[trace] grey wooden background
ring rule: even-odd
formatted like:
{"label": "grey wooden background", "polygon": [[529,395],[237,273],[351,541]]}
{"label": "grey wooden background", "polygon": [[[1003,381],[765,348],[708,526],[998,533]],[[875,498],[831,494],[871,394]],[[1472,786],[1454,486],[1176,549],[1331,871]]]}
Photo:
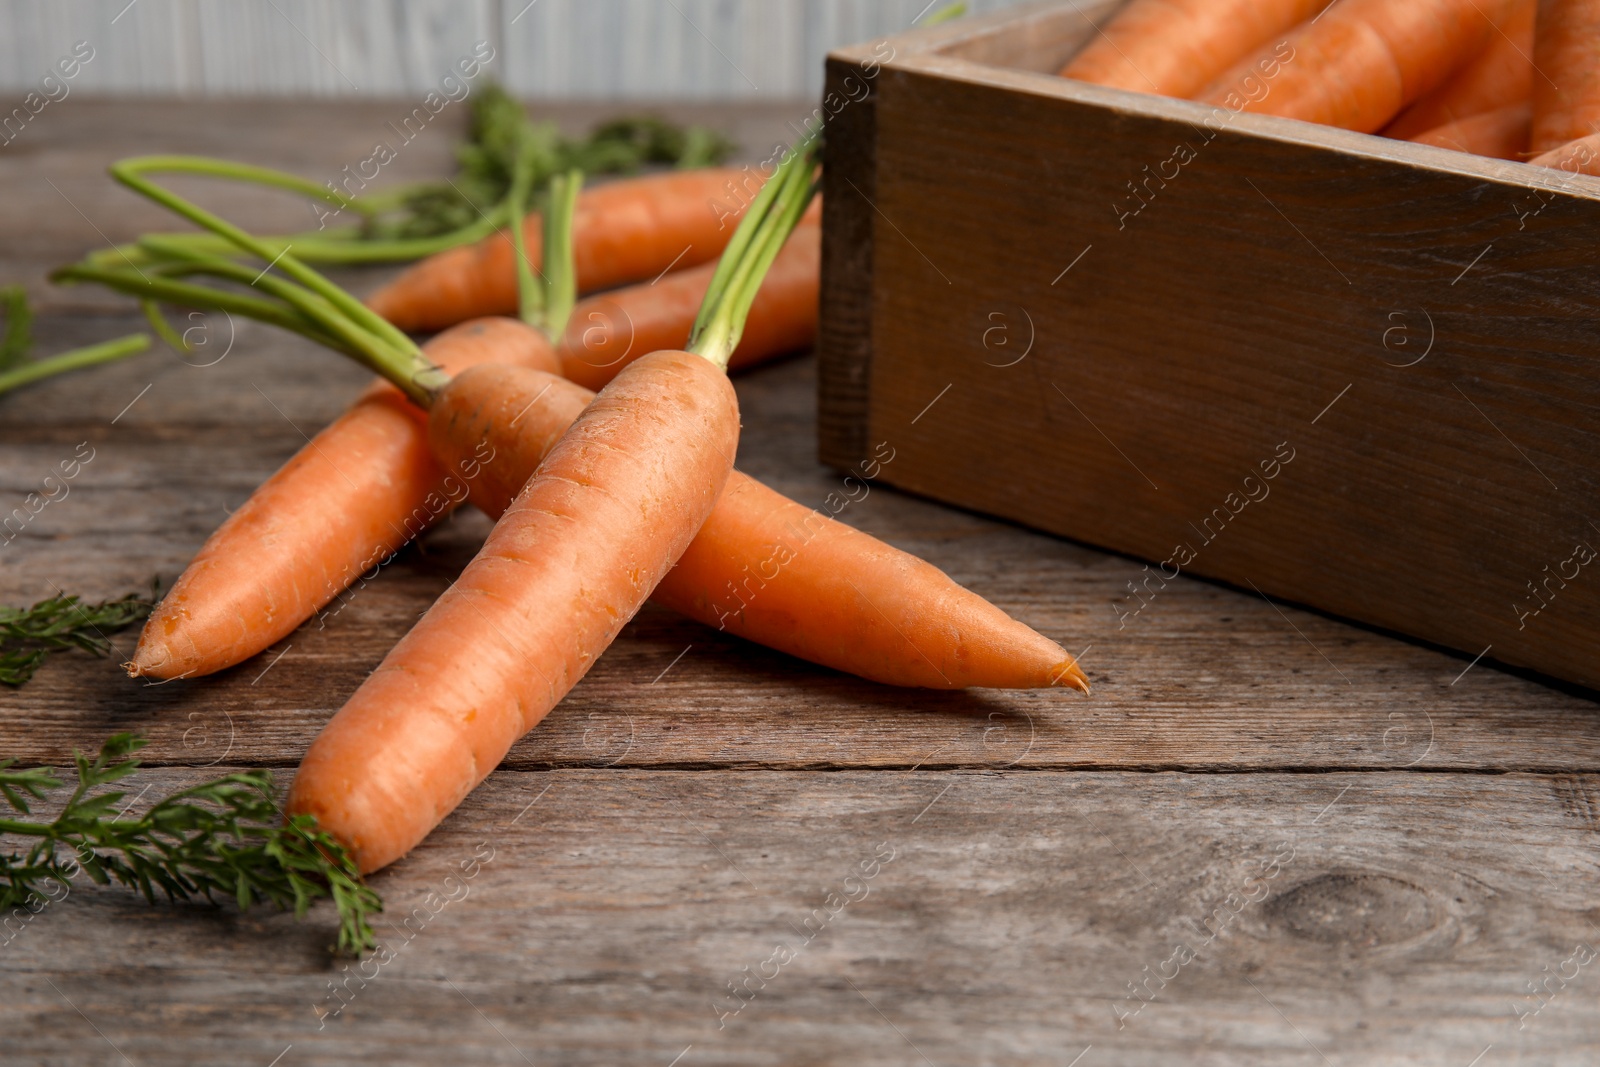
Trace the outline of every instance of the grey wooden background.
{"label": "grey wooden background", "polygon": [[[6,113],[80,39],[93,45],[96,54],[67,90],[94,94],[167,95],[397,96],[429,91],[477,42],[488,42],[497,53],[489,71],[521,96],[561,99],[711,99],[792,98],[820,93],[823,56],[830,48],[903,29],[947,0],[566,0],[192,0],[0,0],[0,90],[19,99],[3,101]],[[968,0],[973,12],[1005,6],[1017,0]]]}

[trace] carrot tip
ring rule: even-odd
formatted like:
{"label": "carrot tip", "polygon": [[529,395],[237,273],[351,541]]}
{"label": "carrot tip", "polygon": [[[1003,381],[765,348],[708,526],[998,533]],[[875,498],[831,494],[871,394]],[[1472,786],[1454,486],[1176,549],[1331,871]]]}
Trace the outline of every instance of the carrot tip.
{"label": "carrot tip", "polygon": [[1068,659],[1055,670],[1051,684],[1055,686],[1075,688],[1087,695],[1091,692],[1091,687],[1087,678],[1075,660]]}
{"label": "carrot tip", "polygon": [[141,678],[151,676],[162,678],[170,676],[161,670],[170,663],[171,657],[166,645],[156,642],[152,648],[142,641],[136,648],[132,659],[122,664],[122,668],[132,678]]}

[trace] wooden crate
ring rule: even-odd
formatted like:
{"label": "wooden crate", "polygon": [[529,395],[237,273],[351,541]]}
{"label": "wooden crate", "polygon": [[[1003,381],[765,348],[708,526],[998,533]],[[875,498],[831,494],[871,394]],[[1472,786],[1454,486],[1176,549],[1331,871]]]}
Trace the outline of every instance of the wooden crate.
{"label": "wooden crate", "polygon": [[1137,628],[1176,574],[1198,574],[1591,687],[1600,686],[1600,504],[1600,180],[1279,119],[1085,85],[1052,75],[1113,6],[1041,4],[838,50],[828,60],[819,449],[825,462],[916,492],[1149,560],[1141,582],[1106,607],[1109,626]]}

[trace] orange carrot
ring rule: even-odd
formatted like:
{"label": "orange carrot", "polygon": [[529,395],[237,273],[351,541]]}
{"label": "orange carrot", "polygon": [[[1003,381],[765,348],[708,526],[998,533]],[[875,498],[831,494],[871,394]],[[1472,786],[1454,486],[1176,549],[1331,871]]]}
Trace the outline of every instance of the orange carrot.
{"label": "orange carrot", "polygon": [[1438,127],[1503,107],[1529,101],[1532,92],[1535,0],[1518,0],[1517,5],[1500,32],[1492,34],[1483,50],[1439,87],[1414,103],[1382,131],[1385,136],[1398,139],[1410,139]]}
{"label": "orange carrot", "polygon": [[1417,143],[1429,144],[1488,157],[1515,160],[1526,158],[1532,114],[1531,103],[1523,102],[1476,115],[1440,126],[1409,139]]}
{"label": "orange carrot", "polygon": [[1062,76],[1127,90],[1188,99],[1262,45],[1282,35],[1324,7],[1329,0],[1129,0],[1106,25],[1091,36],[1086,46],[1059,72]]}
{"label": "orange carrot", "polygon": [[[313,742],[292,785],[286,811],[309,816],[347,847],[364,873],[404,856],[495,767],[514,742],[541,720],[585,673],[676,563],[710,513],[732,469],[739,433],[738,404],[725,370],[754,293],[812,195],[818,141],[813,135],[800,153],[789,153],[735,232],[709,286],[689,350],[655,352],[628,365],[597,395],[545,457],[461,576],[374,671]],[[431,413],[489,403],[492,378],[468,372],[427,393]],[[450,419],[444,429],[459,433],[463,423]]]}
{"label": "orange carrot", "polygon": [[1519,0],[1339,0],[1317,19],[1300,27],[1287,38],[1240,62],[1205,91],[1200,99],[1235,110],[1283,116],[1364,132],[1379,131],[1405,107],[1442,84],[1466,57],[1477,54]]}
{"label": "orange carrot", "polygon": [[[579,291],[587,292],[650,279],[674,267],[693,267],[716,257],[726,245],[744,209],[763,181],[754,170],[710,169],[671,172],[603,184],[581,194],[572,230]],[[478,243],[436,254],[417,264],[367,300],[368,306],[402,329],[413,332],[431,332],[477,316],[515,314],[518,306],[514,252],[509,234],[501,233]],[[543,224],[538,214],[529,214],[524,221],[530,267],[540,270],[539,235]]]}
{"label": "orange carrot", "polygon": [[[578,303],[558,350],[565,376],[589,389],[600,389],[631,359],[652,351],[684,347],[687,343],[698,308],[712,279],[713,265],[672,272],[660,280],[602,294]],[[729,362],[732,369],[812,346],[817,332],[821,233],[819,224],[802,222],[774,262],[753,303],[740,343]]]}
{"label": "orange carrot", "polygon": [[[394,386],[380,379],[260,488],[215,531],[151,615],[127,670],[132,676],[165,679],[203,675],[232,666],[278,642],[331,601],[365,572],[375,568],[466,499],[465,480],[440,465],[429,451],[424,414]],[[425,348],[428,357],[449,373],[491,361],[555,371],[560,365],[543,334],[511,318],[467,322],[433,339]]]}
{"label": "orange carrot", "polygon": [[1541,76],[1535,79],[1532,149],[1535,153],[1545,153],[1600,131],[1600,6],[1591,0],[1539,0],[1535,41],[1534,64]]}
{"label": "orange carrot", "polygon": [[1591,134],[1586,137],[1576,140],[1540,155],[1529,161],[1534,165],[1559,169],[1572,174],[1600,175],[1600,134]]}
{"label": "orange carrot", "polygon": [[[658,351],[631,364],[583,411],[506,512],[468,568],[364,682],[312,744],[294,780],[286,810],[316,815],[319,825],[349,847],[363,872],[379,868],[406,854],[496,766],[516,740],[540,721],[584,674],[676,562],[710,512],[728,477],[738,438],[737,400],[723,368],[695,353]],[[482,377],[469,372],[447,384],[437,401],[449,408],[489,401]]]}
{"label": "orange carrot", "polygon": [[[798,503],[735,470],[700,532],[651,599],[708,625],[808,660],[887,684],[944,689],[966,687],[1028,688],[1088,686],[1070,655],[1054,643],[957,584],[932,565]],[[505,512],[522,484],[593,396],[587,389],[547,372],[510,366],[484,366],[471,371],[475,389],[442,395],[429,416],[434,451],[447,466],[470,462],[480,447],[495,457],[469,485],[469,500],[494,518]],[[842,484],[837,501],[860,496],[863,485],[894,457],[892,446],[882,445],[860,474]]]}

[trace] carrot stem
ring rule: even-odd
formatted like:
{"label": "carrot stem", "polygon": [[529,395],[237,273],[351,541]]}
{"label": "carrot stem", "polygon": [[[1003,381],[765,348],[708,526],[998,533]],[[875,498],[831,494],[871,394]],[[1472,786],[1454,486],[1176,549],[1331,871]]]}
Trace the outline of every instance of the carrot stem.
{"label": "carrot stem", "polygon": [[[494,206],[472,223],[454,231],[436,236],[412,238],[362,239],[360,227],[346,227],[284,235],[263,236],[258,238],[264,246],[277,252],[292,246],[301,262],[334,265],[356,265],[414,260],[477,241],[496,232],[505,222],[504,204]],[[147,242],[162,249],[181,248],[193,253],[227,255],[237,253],[235,244],[210,233],[165,233],[151,235],[134,244],[116,246],[91,253],[86,260],[98,266],[108,263],[130,263],[142,266],[154,260],[147,249],[139,247]]]}
{"label": "carrot stem", "polygon": [[543,326],[546,303],[546,289],[532,269],[528,256],[525,229],[528,199],[531,193],[534,175],[534,146],[526,135],[526,126],[519,127],[519,142],[511,185],[506,200],[511,241],[513,246],[517,284],[519,318],[533,327]]}
{"label": "carrot stem", "polygon": [[544,330],[553,341],[560,341],[577,301],[577,279],[573,226],[579,194],[585,181],[582,170],[574,169],[550,179],[543,216],[544,236],[543,262],[545,285]]}
{"label": "carrot stem", "polygon": [[741,336],[750,306],[764,277],[816,191],[813,179],[820,148],[820,135],[814,128],[786,153],[774,173],[756,196],[720,259],[695,323],[687,349],[725,369]]}
{"label": "carrot stem", "polygon": [[[109,169],[114,179],[267,264],[259,273],[231,259],[197,253],[191,244],[160,236],[139,242],[141,250],[164,258],[152,273],[77,263],[51,275],[58,281],[96,281],[133,296],[239,313],[289,329],[358,360],[402,390],[414,402],[426,409],[449,378],[409,337],[285,249],[278,249],[145,177],[151,172],[190,173],[243,181],[266,180],[285,189],[322,191],[296,176],[201,157],[151,156],[121,160]],[[689,350],[726,369],[762,280],[814,194],[820,135],[814,128],[786,155],[756,197],[723,255],[701,308]],[[577,299],[572,228],[583,173],[575,170],[552,179],[546,221],[544,316],[551,337],[560,337]],[[205,274],[254,288],[276,299],[267,300],[176,281],[169,274]],[[513,195],[506,206],[513,215],[521,214],[521,195]]]}
{"label": "carrot stem", "polygon": [[159,305],[154,299],[140,299],[141,309],[147,321],[158,336],[171,348],[179,354],[188,354],[192,352],[192,348],[187,341],[172,328],[161,311]]}
{"label": "carrot stem", "polygon": [[253,275],[250,268],[230,260],[197,257],[178,266],[188,272],[206,274],[258,288],[282,300],[325,334],[374,370],[381,374],[387,364],[408,362],[413,351],[431,370],[432,366],[406,338],[407,349],[400,349],[352,322],[322,296],[267,273]]}
{"label": "carrot stem", "polygon": [[[148,156],[120,161],[109,168],[114,179],[268,263],[254,278],[244,278],[249,269],[219,258],[196,257],[191,261],[194,269],[217,274],[270,292],[331,333],[343,338],[355,348],[357,357],[405,391],[409,397],[425,407],[434,392],[446,380],[409,337],[318,272],[296,259],[286,248],[276,253],[249,233],[144,177],[147,172],[192,173],[238,180],[258,180],[264,169],[198,157]],[[303,187],[309,183],[294,176],[278,174],[284,187]],[[294,286],[270,273],[276,267],[299,284]]]}
{"label": "carrot stem", "polygon": [[148,334],[133,334],[97,344],[67,351],[51,357],[21,364],[0,374],[0,395],[34,382],[60,374],[118,360],[148,349],[151,343]]}
{"label": "carrot stem", "polygon": [[155,299],[169,304],[235,313],[300,334],[314,341],[353,355],[345,344],[293,310],[257,297],[174,280],[164,276],[151,277],[128,270],[120,271],[76,264],[53,272],[50,279],[57,282],[94,282],[135,297]]}
{"label": "carrot stem", "polygon": [[960,2],[950,3],[926,16],[921,22],[917,24],[919,28],[926,28],[964,17],[968,14],[968,5],[964,0]]}
{"label": "carrot stem", "polygon": [[[268,264],[267,271],[276,267],[302,285],[326,299],[360,325],[404,351],[409,348],[421,359],[420,350],[400,331],[322,275],[292,256],[286,247],[276,252],[242,229],[143,177],[149,172],[198,174],[228,179],[261,182],[273,175],[283,188],[310,188],[321,198],[328,199],[328,190],[293,175],[202,157],[178,156],[147,156],[119,161],[111,166],[110,173],[118,181],[230,242]],[[335,193],[336,201],[347,199]]]}

